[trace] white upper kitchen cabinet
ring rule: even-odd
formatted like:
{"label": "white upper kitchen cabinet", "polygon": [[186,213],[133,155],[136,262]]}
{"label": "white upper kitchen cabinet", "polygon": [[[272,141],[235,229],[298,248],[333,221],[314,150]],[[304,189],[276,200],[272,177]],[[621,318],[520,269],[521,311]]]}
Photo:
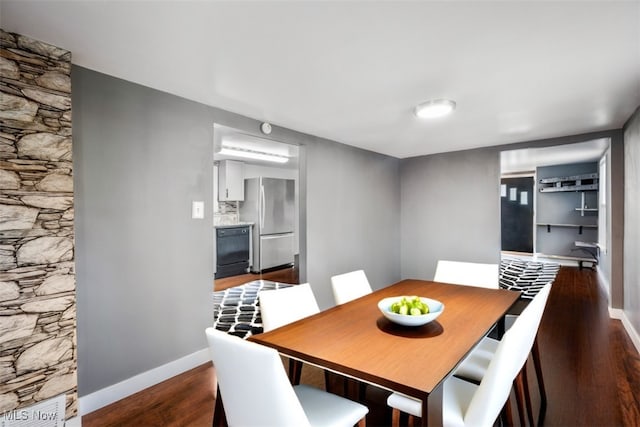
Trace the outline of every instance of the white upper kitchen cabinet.
{"label": "white upper kitchen cabinet", "polygon": [[244,163],[242,162],[229,160],[220,161],[218,169],[218,201],[244,201]]}

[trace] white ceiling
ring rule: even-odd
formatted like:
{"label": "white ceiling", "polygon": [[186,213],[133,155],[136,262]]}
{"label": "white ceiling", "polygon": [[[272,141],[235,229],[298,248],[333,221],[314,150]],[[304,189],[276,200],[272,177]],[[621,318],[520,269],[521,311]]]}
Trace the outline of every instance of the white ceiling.
{"label": "white ceiling", "polygon": [[[78,65],[284,127],[401,158],[427,154],[620,128],[640,103],[640,1],[315,1],[66,1],[0,0],[0,24],[4,30],[25,34],[69,50]],[[415,104],[431,98],[450,98],[457,102],[457,111],[447,118],[421,122],[411,113]]]}

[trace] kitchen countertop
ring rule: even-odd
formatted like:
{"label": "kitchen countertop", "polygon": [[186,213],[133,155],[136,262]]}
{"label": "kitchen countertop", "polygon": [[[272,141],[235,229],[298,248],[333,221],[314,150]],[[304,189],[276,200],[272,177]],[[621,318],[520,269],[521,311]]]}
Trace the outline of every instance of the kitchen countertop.
{"label": "kitchen countertop", "polygon": [[252,222],[239,222],[235,224],[214,225],[214,228],[234,228],[248,226],[252,226],[255,224]]}

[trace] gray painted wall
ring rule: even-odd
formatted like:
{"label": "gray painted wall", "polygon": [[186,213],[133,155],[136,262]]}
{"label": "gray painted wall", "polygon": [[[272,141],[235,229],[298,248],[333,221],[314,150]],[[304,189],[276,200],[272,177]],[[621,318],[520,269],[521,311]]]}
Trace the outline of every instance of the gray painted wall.
{"label": "gray painted wall", "polygon": [[330,284],[330,276],[358,269],[364,269],[371,285],[375,290],[400,280],[400,201],[399,160],[371,152],[360,150],[340,144],[326,142],[307,144],[307,155],[307,274],[321,309],[334,305]]}
{"label": "gray painted wall", "polygon": [[449,258],[481,262],[498,262],[500,245],[499,194],[499,151],[506,150],[546,147],[582,142],[602,138],[611,138],[610,200],[608,216],[610,220],[609,250],[604,261],[611,266],[610,271],[605,271],[611,286],[611,306],[621,309],[623,298],[622,262],[623,252],[623,200],[624,166],[622,162],[622,130],[610,130],[585,134],[523,142],[475,150],[447,153],[401,160],[401,273],[403,278],[414,277],[432,278],[437,260]]}
{"label": "gray painted wall", "polygon": [[638,261],[640,257],[640,108],[635,113],[627,124],[624,134],[625,176],[624,193],[625,197],[624,240],[624,312],[638,334],[640,334],[640,269]]}
{"label": "gray painted wall", "polygon": [[[258,132],[259,121],[189,101],[79,67],[73,67],[75,197],[77,261],[79,395],[83,396],[207,347],[203,330],[212,323],[213,233],[212,227],[213,171],[213,122],[251,132]],[[382,287],[399,279],[399,160],[274,126],[272,138],[286,143],[301,144],[300,200],[301,206],[301,248],[307,248],[308,257],[301,253],[301,277],[311,282],[321,307],[334,305],[329,280],[331,275],[363,267],[374,287]],[[191,200],[205,200],[205,220],[191,220]]]}
{"label": "gray painted wall", "polygon": [[190,220],[191,200],[203,200],[208,207],[212,207],[212,111],[202,105],[74,66],[72,77],[74,114],[74,146],[77,265],[79,392],[82,396],[204,348],[203,330],[211,323],[212,252],[211,209],[204,220]]}
{"label": "gray painted wall", "polygon": [[403,278],[433,278],[438,258],[475,262],[498,263],[500,258],[500,209],[499,188],[500,170],[499,149],[489,148],[417,157],[403,160],[401,166],[401,270]]}

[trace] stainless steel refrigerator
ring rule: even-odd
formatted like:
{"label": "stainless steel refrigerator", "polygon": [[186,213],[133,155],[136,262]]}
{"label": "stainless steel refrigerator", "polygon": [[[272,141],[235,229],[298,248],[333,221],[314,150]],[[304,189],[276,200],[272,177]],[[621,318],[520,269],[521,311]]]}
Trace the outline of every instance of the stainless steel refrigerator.
{"label": "stainless steel refrigerator", "polygon": [[294,263],[295,238],[295,180],[259,177],[261,178],[245,179],[245,202],[240,202],[239,215],[240,222],[254,222],[252,238],[252,272],[261,272],[267,269]]}

